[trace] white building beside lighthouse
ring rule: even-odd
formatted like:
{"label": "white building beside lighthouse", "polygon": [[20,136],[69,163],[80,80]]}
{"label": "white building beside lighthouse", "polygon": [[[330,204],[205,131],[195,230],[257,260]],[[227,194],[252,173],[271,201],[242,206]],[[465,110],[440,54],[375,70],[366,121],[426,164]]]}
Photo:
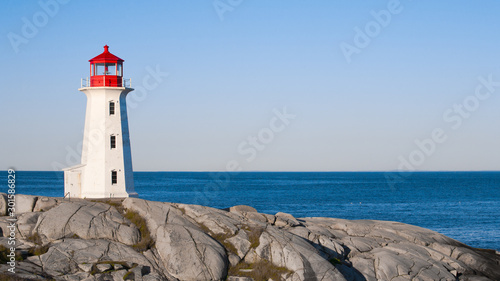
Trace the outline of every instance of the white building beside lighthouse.
{"label": "white building beside lighthouse", "polygon": [[81,159],[82,164],[64,169],[64,188],[65,196],[85,198],[137,197],[134,186],[131,152],[126,103],[126,95],[134,89],[126,87],[123,77],[123,60],[109,52],[106,44],[103,53],[90,60],[90,79],[86,79],[79,90],[87,95],[87,102],[83,143]]}

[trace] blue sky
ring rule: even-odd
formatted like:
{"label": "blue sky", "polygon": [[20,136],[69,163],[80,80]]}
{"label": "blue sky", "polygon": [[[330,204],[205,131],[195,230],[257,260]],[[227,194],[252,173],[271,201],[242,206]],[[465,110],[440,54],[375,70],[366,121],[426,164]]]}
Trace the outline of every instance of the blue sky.
{"label": "blue sky", "polygon": [[[2,137],[0,141],[0,169],[51,170],[78,164],[83,134],[86,98],[79,90],[81,77],[88,77],[89,59],[101,53],[107,43],[112,53],[124,59],[124,76],[132,79],[136,92],[128,97],[133,164],[135,170],[184,171],[224,171],[230,166],[245,170],[304,171],[457,170],[499,170],[500,109],[500,38],[497,33],[500,28],[500,2],[496,1],[383,1],[250,1],[246,0],[164,1],[42,1],[4,1],[0,10],[0,67]],[[279,130],[269,124],[285,111],[294,117],[279,123]],[[356,52],[346,56],[345,46]]]}

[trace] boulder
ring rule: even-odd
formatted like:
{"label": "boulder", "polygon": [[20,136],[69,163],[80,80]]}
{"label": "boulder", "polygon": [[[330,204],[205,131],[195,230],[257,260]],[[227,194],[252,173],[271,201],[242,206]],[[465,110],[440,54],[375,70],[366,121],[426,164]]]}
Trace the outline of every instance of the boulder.
{"label": "boulder", "polygon": [[25,195],[20,194],[16,194],[15,199],[16,204],[15,207],[15,214],[18,215],[28,212],[33,212],[34,207],[36,202],[38,198],[37,196]]}
{"label": "boulder", "polygon": [[[134,250],[130,247],[114,241],[100,240],[64,239],[62,242],[54,244],[46,253],[40,256],[41,266],[45,272],[53,276],[63,276],[78,273],[82,271],[82,265],[87,264],[98,264],[103,261],[118,261],[125,262],[130,265],[135,264],[151,268],[151,265],[147,259],[139,253]],[[84,272],[89,269],[84,267]]]}
{"label": "boulder", "polygon": [[242,214],[240,213],[249,213],[247,212],[257,213],[257,210],[254,208],[249,206],[243,205],[239,205],[231,207],[229,209],[230,212]]}
{"label": "boulder", "polygon": [[113,207],[107,204],[92,202],[73,202],[71,203],[63,203],[41,214],[36,225],[35,229],[42,237],[52,241],[68,237],[77,237],[85,239],[107,239],[120,242],[129,245],[136,244],[140,239],[140,233],[136,226],[126,219]]}
{"label": "boulder", "polygon": [[35,212],[40,212],[47,211],[53,207],[58,204],[58,200],[54,198],[50,197],[39,197],[38,200],[37,200],[33,210]]}
{"label": "boulder", "polygon": [[207,230],[214,234],[231,235],[235,235],[239,230],[238,224],[239,226],[242,222],[242,216],[229,212],[226,212],[218,209],[196,205],[178,204],[177,206],[185,211],[184,216],[188,217]]}
{"label": "boulder", "polygon": [[251,264],[260,260],[265,260],[269,261],[278,267],[285,267],[293,272],[292,276],[292,280],[310,280],[314,279],[323,280],[346,280],[340,272],[328,261],[321,257],[319,253],[312,245],[302,238],[294,235],[290,233],[281,231],[274,227],[268,227],[261,235],[259,239],[259,246],[254,250],[256,255],[249,255],[244,259]]}
{"label": "boulder", "polygon": [[244,230],[240,230],[237,235],[231,237],[225,240],[230,243],[234,246],[237,251],[238,252],[234,254],[237,254],[240,259],[243,259],[250,249],[251,243],[247,234]]}
{"label": "boulder", "polygon": [[156,247],[163,263],[165,269],[173,276],[181,280],[192,281],[215,280],[220,280],[225,278],[228,270],[228,258],[225,250],[219,243],[203,232],[186,226],[170,224],[166,224],[158,228],[156,235]]}
{"label": "boulder", "polygon": [[279,212],[275,215],[276,219],[276,220],[274,224],[279,227],[290,226],[288,227],[293,227],[301,225],[301,223],[290,214]]}
{"label": "boulder", "polygon": [[146,220],[146,223],[152,237],[155,238],[157,230],[160,226],[167,224],[174,224],[181,225],[193,228],[198,228],[197,224],[193,223],[188,217],[183,214],[183,209],[176,208],[173,204],[160,202],[149,201],[141,199],[128,197],[124,200],[122,204],[125,208],[136,212]]}
{"label": "boulder", "polygon": [[19,216],[18,219],[17,224],[19,232],[20,233],[22,238],[26,238],[31,236],[32,235],[32,231],[35,227],[37,222],[40,215],[40,213],[36,212],[34,213],[25,213]]}
{"label": "boulder", "polygon": [[7,195],[6,193],[0,193],[0,216],[6,216],[7,214],[7,208],[8,204]]}

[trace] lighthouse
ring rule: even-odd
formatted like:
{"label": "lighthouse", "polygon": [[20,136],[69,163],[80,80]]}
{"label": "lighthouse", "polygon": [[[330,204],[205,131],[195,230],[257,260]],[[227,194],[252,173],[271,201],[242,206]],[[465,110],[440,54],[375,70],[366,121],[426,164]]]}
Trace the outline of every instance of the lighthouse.
{"label": "lighthouse", "polygon": [[82,152],[80,165],[64,169],[64,187],[65,197],[75,198],[110,198],[137,197],[134,187],[133,173],[126,102],[126,95],[134,90],[130,87],[130,81],[123,78],[123,60],[109,52],[109,48],[106,44],[103,53],[89,60],[90,64],[90,78],[82,79],[81,92],[85,93],[87,101]]}

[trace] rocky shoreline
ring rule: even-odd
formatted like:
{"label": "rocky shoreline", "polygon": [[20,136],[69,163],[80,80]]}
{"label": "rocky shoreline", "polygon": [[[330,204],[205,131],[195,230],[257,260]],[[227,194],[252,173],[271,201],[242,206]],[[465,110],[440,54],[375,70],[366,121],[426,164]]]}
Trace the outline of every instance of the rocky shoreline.
{"label": "rocky shoreline", "polygon": [[[237,206],[222,210],[203,206],[149,201],[135,198],[102,200],[69,199],[16,195],[16,228],[12,229],[7,210],[7,193],[0,196],[0,237],[1,280],[98,280],[221,280],[244,281],[257,280],[442,280],[500,280],[500,255],[496,251],[473,248],[436,232],[415,226],[395,222],[364,220],[354,221],[330,218],[294,218],[291,214],[279,213],[274,215],[258,213],[253,207]],[[15,236],[15,274],[9,273],[9,238]]]}

